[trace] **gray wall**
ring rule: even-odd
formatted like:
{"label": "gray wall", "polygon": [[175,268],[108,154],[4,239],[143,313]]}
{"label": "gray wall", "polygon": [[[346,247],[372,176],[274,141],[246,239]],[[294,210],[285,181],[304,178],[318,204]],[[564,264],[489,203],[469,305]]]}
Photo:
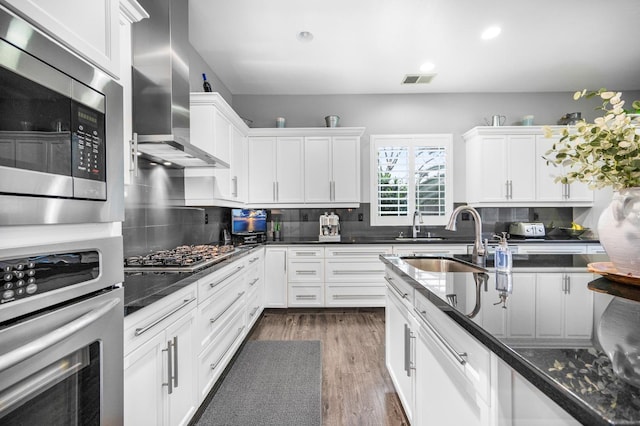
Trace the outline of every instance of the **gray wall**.
{"label": "gray wall", "polygon": [[233,101],[231,93],[224,83],[223,83],[195,49],[190,46],[189,58],[190,84],[190,90],[193,92],[203,92],[202,79],[202,74],[205,73],[214,91],[219,93],[231,106]]}

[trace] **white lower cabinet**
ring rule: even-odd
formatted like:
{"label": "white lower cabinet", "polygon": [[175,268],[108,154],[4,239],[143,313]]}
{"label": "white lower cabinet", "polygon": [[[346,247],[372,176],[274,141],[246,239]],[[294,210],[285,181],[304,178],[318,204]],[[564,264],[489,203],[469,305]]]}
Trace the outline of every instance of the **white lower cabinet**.
{"label": "white lower cabinet", "polygon": [[156,306],[149,315],[137,316],[134,323],[125,323],[124,394],[124,425],[186,425],[194,414],[199,403],[196,394],[195,349],[194,341],[196,317],[195,300],[195,289],[193,285],[189,291],[181,292]]}
{"label": "white lower cabinet", "polygon": [[379,255],[391,253],[391,246],[377,245],[357,245],[348,247],[330,248],[325,249],[325,307],[385,307],[386,289],[384,277],[385,270],[384,265],[379,259]]}
{"label": "white lower cabinet", "polygon": [[125,351],[124,366],[124,425],[164,425],[175,426],[188,424],[198,408],[221,375],[242,343],[250,328],[257,320],[264,307],[264,248],[258,248],[188,286],[139,311],[125,317],[124,344]]}
{"label": "white lower cabinet", "polygon": [[266,308],[287,308],[287,247],[266,247],[265,257],[264,284],[264,302]]}
{"label": "white lower cabinet", "polygon": [[417,330],[416,320],[409,313],[404,301],[395,288],[391,287],[387,289],[387,305],[385,311],[385,331],[386,339],[385,356],[387,369],[403,406],[409,422],[414,423],[415,389],[415,341]]}
{"label": "white lower cabinet", "polygon": [[587,284],[594,279],[594,275],[587,273],[550,273],[548,274],[539,274],[536,290],[536,337],[551,339],[580,339],[591,340],[593,327],[593,292],[587,288]]}
{"label": "white lower cabinet", "polygon": [[288,290],[288,307],[324,307],[324,248],[320,247],[310,247],[300,246],[298,247],[290,247],[287,252],[288,264],[287,270]]}

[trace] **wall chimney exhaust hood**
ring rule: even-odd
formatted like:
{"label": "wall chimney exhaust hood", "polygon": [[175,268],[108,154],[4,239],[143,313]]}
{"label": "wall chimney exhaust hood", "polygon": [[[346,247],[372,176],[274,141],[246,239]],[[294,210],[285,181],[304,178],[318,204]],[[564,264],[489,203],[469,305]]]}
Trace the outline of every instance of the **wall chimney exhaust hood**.
{"label": "wall chimney exhaust hood", "polygon": [[151,17],[132,25],[132,71],[133,103],[133,129],[137,136],[138,151],[143,155],[155,161],[168,161],[179,167],[208,167],[229,168],[229,164],[191,144],[189,138],[190,119],[189,52],[190,47],[188,39],[188,0],[138,0]]}

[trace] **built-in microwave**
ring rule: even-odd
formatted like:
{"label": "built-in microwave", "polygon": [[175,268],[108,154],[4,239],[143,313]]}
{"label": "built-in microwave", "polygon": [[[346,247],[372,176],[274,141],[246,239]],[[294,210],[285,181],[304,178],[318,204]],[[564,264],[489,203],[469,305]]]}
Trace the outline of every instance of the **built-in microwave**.
{"label": "built-in microwave", "polygon": [[5,9],[0,8],[0,225],[102,222],[123,221],[123,173],[122,88],[110,77],[99,69],[81,59],[39,32],[38,29]]}

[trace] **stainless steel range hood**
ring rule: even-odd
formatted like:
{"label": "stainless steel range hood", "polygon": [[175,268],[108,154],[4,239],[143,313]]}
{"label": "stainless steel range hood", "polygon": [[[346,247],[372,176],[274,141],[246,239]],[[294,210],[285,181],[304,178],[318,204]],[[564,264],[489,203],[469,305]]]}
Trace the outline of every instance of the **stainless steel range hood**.
{"label": "stainless steel range hood", "polygon": [[151,17],[132,25],[132,43],[133,131],[137,133],[138,151],[153,159],[168,161],[182,167],[208,167],[229,168],[229,164],[218,159],[190,143],[189,137],[190,117],[189,95],[190,91],[189,76],[188,0],[138,0]]}

